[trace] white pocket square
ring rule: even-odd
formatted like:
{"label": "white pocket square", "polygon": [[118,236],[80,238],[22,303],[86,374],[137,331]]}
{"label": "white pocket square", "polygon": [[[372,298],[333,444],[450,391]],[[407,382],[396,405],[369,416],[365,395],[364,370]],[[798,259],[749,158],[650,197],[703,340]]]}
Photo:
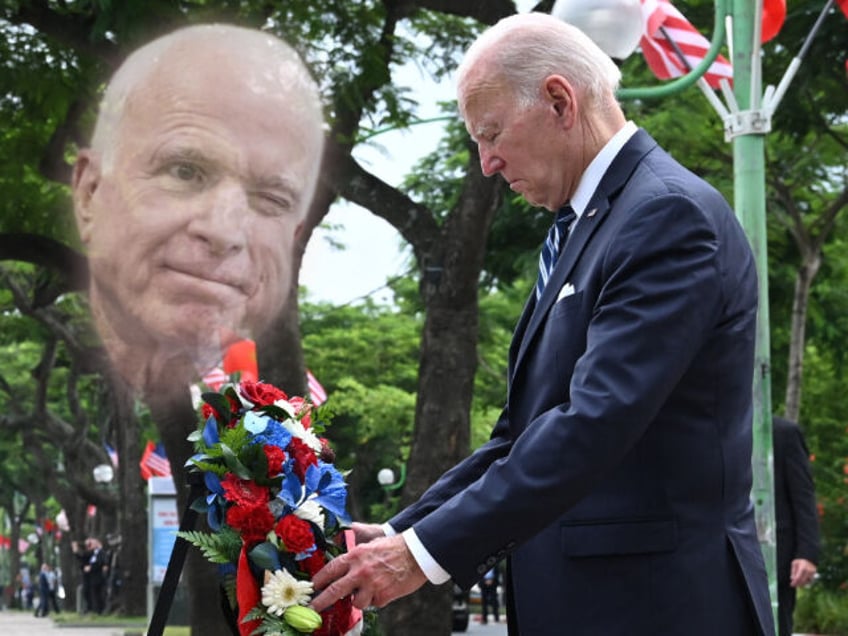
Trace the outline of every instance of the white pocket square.
{"label": "white pocket square", "polygon": [[570,283],[565,283],[561,289],[557,297],[557,301],[562,300],[562,299],[572,295],[575,293],[575,287]]}

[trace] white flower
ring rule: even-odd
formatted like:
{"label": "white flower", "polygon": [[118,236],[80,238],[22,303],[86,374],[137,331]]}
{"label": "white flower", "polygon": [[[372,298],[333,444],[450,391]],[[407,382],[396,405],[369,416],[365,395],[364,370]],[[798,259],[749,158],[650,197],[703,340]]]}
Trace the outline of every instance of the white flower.
{"label": "white flower", "polygon": [[313,450],[317,455],[322,451],[322,445],[320,440],[311,429],[304,428],[303,424],[296,420],[290,419],[283,422],[284,428],[294,436],[298,438]]}
{"label": "white flower", "polygon": [[312,581],[299,581],[287,571],[282,569],[276,571],[272,574],[266,570],[265,577],[265,583],[262,589],[262,604],[268,608],[268,612],[277,616],[282,616],[286,608],[295,605],[305,605],[310,601],[313,590]]}
{"label": "white flower", "polygon": [[297,413],[295,408],[289,401],[282,399],[274,401],[274,406],[278,407],[288,413],[290,417],[294,418]]}
{"label": "white flower", "polygon": [[314,523],[323,531],[325,530],[325,515],[320,505],[312,499],[304,500],[299,507],[295,509],[294,514],[301,519]]}

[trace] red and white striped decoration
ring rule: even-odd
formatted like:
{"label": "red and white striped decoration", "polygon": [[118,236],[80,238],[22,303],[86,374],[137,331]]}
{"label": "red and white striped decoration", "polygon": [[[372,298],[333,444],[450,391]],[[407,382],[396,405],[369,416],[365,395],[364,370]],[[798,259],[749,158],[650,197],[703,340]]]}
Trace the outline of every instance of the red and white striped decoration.
{"label": "red and white striped decoration", "polygon": [[[669,79],[682,76],[689,70],[660,29],[661,26],[683,54],[690,68],[697,66],[704,58],[710,47],[710,42],[667,0],[642,0],[643,35],[640,41],[640,47],[647,63],[654,74],[660,79]],[[704,78],[712,88],[718,88],[720,78],[732,79],[732,66],[726,58],[719,56],[705,73]]]}

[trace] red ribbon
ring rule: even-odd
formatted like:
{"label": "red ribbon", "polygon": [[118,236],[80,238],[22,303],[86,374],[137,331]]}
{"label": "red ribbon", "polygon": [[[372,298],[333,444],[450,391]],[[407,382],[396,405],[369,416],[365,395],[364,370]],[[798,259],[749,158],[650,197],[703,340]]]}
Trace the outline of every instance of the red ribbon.
{"label": "red ribbon", "polygon": [[238,562],[236,586],[236,595],[238,607],[238,625],[241,636],[249,636],[261,623],[260,619],[243,622],[244,617],[260,602],[261,596],[260,586],[249,567],[246,547],[242,546]]}
{"label": "red ribbon", "polygon": [[[359,622],[363,619],[363,612],[359,609],[352,606],[347,626],[342,633],[346,634],[349,631]],[[343,533],[347,551],[352,550],[356,543],[354,530],[350,529],[346,529]]]}

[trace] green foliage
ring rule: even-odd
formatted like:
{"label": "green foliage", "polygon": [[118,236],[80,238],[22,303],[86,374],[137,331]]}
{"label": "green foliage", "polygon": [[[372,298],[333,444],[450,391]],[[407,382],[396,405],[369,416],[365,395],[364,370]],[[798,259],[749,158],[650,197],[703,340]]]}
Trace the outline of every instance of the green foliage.
{"label": "green foliage", "polygon": [[242,542],[240,536],[230,528],[226,527],[219,532],[210,533],[195,531],[180,531],[176,534],[200,549],[204,557],[211,562],[221,564],[238,562]]}
{"label": "green foliage", "polygon": [[794,631],[798,633],[823,634],[830,636],[848,636],[848,596],[844,590],[833,590],[824,588],[817,584],[809,588],[803,588],[798,591],[796,607],[794,614]]}

